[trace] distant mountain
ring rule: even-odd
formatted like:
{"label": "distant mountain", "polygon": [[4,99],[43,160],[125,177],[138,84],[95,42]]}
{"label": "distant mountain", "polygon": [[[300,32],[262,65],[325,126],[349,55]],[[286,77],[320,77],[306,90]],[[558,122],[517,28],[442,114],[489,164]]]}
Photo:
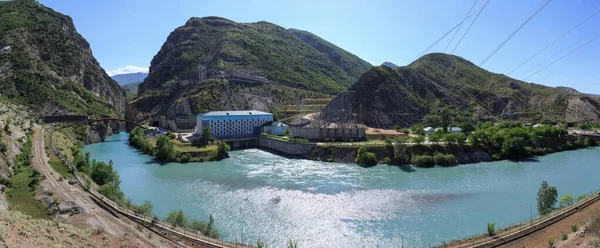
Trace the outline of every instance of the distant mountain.
{"label": "distant mountain", "polygon": [[386,66],[392,68],[394,68],[399,67],[397,65],[391,62],[385,62],[381,65],[383,66]]}
{"label": "distant mountain", "polygon": [[[296,105],[301,98],[326,97],[336,94],[346,89],[356,81],[360,75],[371,67],[369,63],[309,32],[284,28],[268,22],[240,23],[218,17],[190,18],[183,26],[173,30],[151,62],[150,73],[139,87],[139,95],[132,103],[132,116],[151,116],[162,115],[168,119],[185,118],[204,111],[234,109],[253,109],[267,111],[276,108],[283,110],[290,104]],[[200,67],[204,65],[209,79],[200,83]],[[244,82],[243,78],[251,78]]]}
{"label": "distant mountain", "polygon": [[112,79],[106,74],[94,57],[89,44],[77,31],[71,18],[44,6],[36,1],[24,1],[0,1],[0,98],[16,104],[29,106],[42,114],[69,113],[76,113],[93,115],[106,114],[123,114],[126,100],[124,90]]}
{"label": "distant mountain", "polygon": [[[140,72],[136,72],[138,73],[117,74],[110,77],[119,83],[119,85],[124,85],[132,83],[140,83],[144,81],[144,80],[148,75],[148,73]],[[137,87],[136,90],[137,92]]]}
{"label": "distant mountain", "polygon": [[555,88],[521,81],[487,71],[460,57],[439,53],[425,55],[409,65],[392,69],[386,66],[374,67],[362,75],[358,81],[345,92],[338,94],[327,106],[323,114],[328,120],[352,120],[356,118],[371,126],[390,127],[395,125],[408,126],[421,122],[426,115],[439,114],[445,109],[461,121],[501,119],[537,120],[546,119],[562,120],[569,122],[600,121],[600,98],[561,88]]}
{"label": "distant mountain", "polygon": [[122,85],[122,87],[126,92],[135,94],[136,95],[137,95],[139,84],[142,82],[138,82],[134,83],[130,83]]}

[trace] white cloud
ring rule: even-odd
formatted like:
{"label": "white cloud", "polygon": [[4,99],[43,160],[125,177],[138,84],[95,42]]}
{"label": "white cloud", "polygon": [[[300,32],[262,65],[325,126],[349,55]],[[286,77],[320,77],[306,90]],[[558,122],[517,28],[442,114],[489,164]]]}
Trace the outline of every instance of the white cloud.
{"label": "white cloud", "polygon": [[125,67],[110,71],[107,72],[109,76],[114,76],[114,75],[131,73],[142,72],[148,73],[149,69],[146,67],[141,67],[129,65],[125,66]]}

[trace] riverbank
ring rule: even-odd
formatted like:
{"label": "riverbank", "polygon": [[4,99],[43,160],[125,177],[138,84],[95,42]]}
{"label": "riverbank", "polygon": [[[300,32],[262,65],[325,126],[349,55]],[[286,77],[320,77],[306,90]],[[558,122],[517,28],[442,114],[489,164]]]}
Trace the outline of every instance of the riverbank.
{"label": "riverbank", "polygon": [[395,247],[404,240],[404,247],[428,247],[482,233],[487,222],[495,222],[499,228],[530,219],[530,206],[536,207],[535,196],[542,179],[559,188],[559,196],[568,193],[576,197],[598,188],[596,177],[600,171],[596,163],[600,158],[599,148],[581,149],[539,157],[534,160],[514,162],[509,160],[479,163],[466,166],[461,165],[447,168],[414,168],[408,171],[396,166],[377,166],[366,169],[353,164],[330,163],[278,156],[258,149],[230,151],[230,159],[212,162],[183,164],[179,163],[160,164],[148,156],[127,145],[127,133],[122,133],[108,138],[107,142],[88,145],[84,151],[92,153],[92,159],[105,160],[112,159],[122,181],[122,191],[137,204],[149,199],[154,205],[153,211],[157,216],[166,217],[174,209],[181,209],[192,218],[208,220],[211,213],[216,220],[215,224],[226,241],[242,240],[241,232],[243,228],[245,242],[267,239],[271,247],[285,247],[288,239],[297,239],[300,247],[322,247],[332,243],[347,247],[360,247],[367,243],[383,247]]}
{"label": "riverbank", "polygon": [[[558,138],[542,138],[535,140],[534,144],[530,146],[509,143],[509,145],[503,144],[499,145],[497,144],[485,145],[479,142],[473,143],[443,143],[425,144],[405,143],[408,157],[426,157],[432,160],[436,154],[453,155],[459,164],[466,164],[505,160],[524,160],[531,159],[536,156],[541,156],[558,152],[567,151],[585,148],[598,145],[595,141],[587,137],[566,135]],[[393,160],[395,153],[394,149],[397,143],[406,141],[400,140],[396,140],[395,142],[389,141],[385,143],[379,142],[338,143],[319,143],[315,145],[310,153],[305,155],[305,158],[317,161],[348,163],[354,163],[359,149],[363,147],[369,152],[373,153],[377,159],[377,164],[390,164]],[[410,159],[411,163],[419,166],[423,166]],[[430,167],[429,164],[423,167]]]}

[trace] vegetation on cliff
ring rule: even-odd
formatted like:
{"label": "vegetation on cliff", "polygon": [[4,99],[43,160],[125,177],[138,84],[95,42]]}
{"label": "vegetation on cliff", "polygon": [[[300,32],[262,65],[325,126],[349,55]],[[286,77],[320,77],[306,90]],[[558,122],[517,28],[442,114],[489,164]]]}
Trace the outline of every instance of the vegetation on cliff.
{"label": "vegetation on cliff", "polygon": [[462,58],[447,54],[435,53],[426,55],[407,66],[392,68],[385,66],[373,67],[362,75],[358,81],[345,92],[341,93],[329,103],[325,111],[328,119],[352,120],[354,114],[368,125],[388,128],[393,126],[408,127],[423,121],[426,115],[435,113],[447,107],[449,113],[458,119],[457,122],[487,120],[491,119],[500,120],[541,120],[545,119],[562,120],[570,122],[600,121],[600,98],[574,92],[568,92],[554,88],[521,81],[487,71]]}
{"label": "vegetation on cliff", "polygon": [[59,112],[63,113],[67,112],[92,115],[109,114],[123,114],[125,101],[125,93],[103,70],[93,56],[89,45],[86,41],[76,30],[71,18],[54,11],[33,0],[17,0],[13,1],[0,2],[0,70],[0,100],[28,106],[50,113]]}

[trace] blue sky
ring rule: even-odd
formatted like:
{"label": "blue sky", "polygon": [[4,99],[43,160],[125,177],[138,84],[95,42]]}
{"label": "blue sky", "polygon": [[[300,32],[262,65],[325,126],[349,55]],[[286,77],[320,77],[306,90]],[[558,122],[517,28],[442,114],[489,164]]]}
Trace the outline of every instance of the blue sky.
{"label": "blue sky", "polygon": [[[288,28],[302,29],[313,33],[364,59],[374,65],[389,61],[399,65],[407,65],[422,51],[464,18],[474,0],[413,0],[409,1],[365,0],[346,1],[330,0],[276,1],[210,1],[188,0],[157,1],[153,0],[114,0],[96,1],[66,0],[40,0],[41,3],[73,18],[78,31],[89,41],[95,56],[106,71],[112,73],[147,70],[151,60],[158,51],[171,31],[185,23],[190,17],[219,16],[238,22],[266,21]],[[509,76],[551,86],[571,86],[583,92],[600,94],[600,38],[536,74],[529,76],[554,60],[548,58],[558,53],[554,58],[558,58],[600,34],[600,13]],[[534,54],[580,22],[600,10],[600,0],[553,0],[492,57],[482,66],[487,70],[506,74]],[[547,0],[491,0],[454,53],[478,65],[507,37]],[[451,34],[428,52],[442,52],[450,40]],[[472,18],[463,25],[450,48],[452,48],[471,22]],[[480,8],[487,0],[478,0],[474,11]],[[530,69],[543,61],[548,61],[537,68]]]}

